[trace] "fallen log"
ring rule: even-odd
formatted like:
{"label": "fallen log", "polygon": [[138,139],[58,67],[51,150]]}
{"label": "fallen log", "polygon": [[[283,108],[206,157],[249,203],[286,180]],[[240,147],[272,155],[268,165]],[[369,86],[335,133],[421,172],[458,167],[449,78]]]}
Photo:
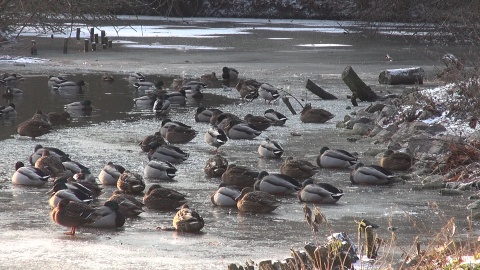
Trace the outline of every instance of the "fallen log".
{"label": "fallen log", "polygon": [[352,92],[357,94],[357,97],[362,101],[373,101],[377,99],[378,99],[378,95],[368,86],[360,79],[351,66],[347,66],[341,75],[342,79]]}
{"label": "fallen log", "polygon": [[413,67],[411,68],[390,69],[382,71],[379,75],[379,83],[382,84],[396,85],[403,84],[423,84],[423,80],[424,72],[423,68],[419,67]]}
{"label": "fallen log", "polygon": [[315,83],[309,79],[307,79],[306,86],[305,86],[307,90],[318,96],[324,100],[333,100],[337,99],[337,97],[330,93],[326,91]]}

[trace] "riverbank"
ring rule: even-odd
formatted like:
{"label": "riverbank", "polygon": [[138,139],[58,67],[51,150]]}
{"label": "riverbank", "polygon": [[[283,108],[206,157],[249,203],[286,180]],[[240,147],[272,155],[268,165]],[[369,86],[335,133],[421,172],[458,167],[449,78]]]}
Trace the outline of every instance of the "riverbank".
{"label": "riverbank", "polygon": [[[40,139],[41,143],[65,149],[73,156],[87,162],[93,171],[98,172],[110,158],[141,172],[147,159],[138,149],[138,141],[158,128],[159,121],[149,113],[134,111],[131,99],[133,95],[125,78],[133,71],[143,72],[154,78],[158,75],[165,74],[180,78],[194,78],[213,71],[219,74],[223,65],[238,68],[242,76],[268,82],[292,93],[302,102],[310,102],[335,114],[335,118],[323,125],[304,124],[282,104],[266,105],[260,102],[242,103],[235,91],[223,92],[223,88],[205,89],[207,93],[238,99],[234,104],[210,104],[242,116],[247,113],[260,114],[271,105],[290,117],[287,128],[275,127],[264,133],[282,144],[289,155],[314,161],[320,148],[325,145],[357,152],[364,162],[377,163],[378,157],[366,154],[370,147],[383,151],[388,144],[375,144],[363,135],[353,135],[335,127],[337,122],[345,122],[344,116],[356,111],[358,116],[371,102],[361,102],[358,108],[345,109],[352,104],[347,97],[350,92],[341,79],[341,73],[346,66],[352,66],[362,79],[379,93],[391,92],[397,94],[416,87],[378,85],[378,75],[383,69],[420,66],[425,70],[425,83],[417,88],[428,88],[441,84],[434,76],[443,64],[440,59],[446,50],[460,56],[468,55],[468,48],[459,46],[445,47],[431,47],[400,36],[371,36],[321,32],[331,26],[305,24],[305,21],[281,22],[264,20],[230,21],[210,19],[174,20],[167,19],[154,22],[156,32],[176,33],[178,29],[197,31],[216,29],[245,29],[238,34],[226,34],[222,30],[206,36],[163,36],[133,37],[108,34],[114,42],[111,49],[83,52],[83,41],[70,40],[68,54],[62,54],[63,37],[56,38],[36,37],[39,58],[48,60],[41,63],[0,62],[1,70],[27,75],[28,91],[46,88],[48,74],[65,74],[76,79],[85,78],[89,83],[84,93],[103,102],[91,117],[79,117],[77,127],[61,129]],[[207,221],[204,234],[189,236],[157,232],[154,227],[172,222],[170,213],[146,212],[141,219],[128,222],[124,230],[117,232],[85,231],[84,238],[72,242],[60,235],[63,229],[49,221],[47,208],[37,203],[44,198],[41,190],[24,190],[10,185],[11,166],[19,157],[28,156],[38,141],[26,140],[10,133],[8,139],[1,141],[0,149],[6,158],[1,168],[4,187],[2,191],[3,227],[11,229],[1,236],[4,243],[17,243],[18,247],[30,250],[32,244],[45,255],[42,260],[46,268],[54,266],[59,253],[67,257],[71,263],[66,269],[73,269],[86,259],[100,269],[106,264],[112,268],[191,269],[199,265],[209,269],[225,269],[229,263],[255,259],[283,257],[291,246],[302,247],[305,240],[314,238],[303,217],[301,205],[294,196],[282,198],[282,205],[274,214],[265,216],[243,215],[235,210],[224,210],[212,207],[207,197],[218,184],[217,180],[204,177],[203,167],[210,151],[199,135],[188,147],[193,158],[186,164],[179,166],[178,181],[169,185],[188,193],[195,208],[202,213]],[[356,235],[356,219],[365,218],[379,224],[378,234],[390,237],[389,226],[398,227],[399,245],[407,248],[418,235],[425,241],[441,229],[450,217],[455,217],[462,238],[471,234],[466,217],[470,214],[466,210],[467,196],[442,196],[435,190],[416,189],[421,178],[408,179],[401,185],[367,187],[349,185],[349,171],[322,170],[315,178],[320,181],[327,181],[344,189],[346,194],[336,206],[320,206],[334,229]],[[258,140],[233,142],[222,148],[230,162],[277,172],[280,161],[258,159],[256,152]],[[306,79],[312,79],[340,99],[333,101],[320,100],[305,91]],[[1,47],[1,54],[30,56],[30,37],[21,37],[18,45]],[[174,120],[181,119],[203,132],[205,127],[193,121],[194,104],[171,113]],[[92,251],[103,248],[106,242],[114,251],[115,263],[109,264]],[[112,73],[119,87],[105,88],[97,74]],[[10,265],[15,260],[19,268],[33,265],[18,258],[9,250],[3,265]],[[118,109],[123,119],[102,121],[98,115],[107,113]],[[18,220],[34,220],[17,230],[18,222],[9,220],[8,215],[18,215]],[[18,110],[36,109],[37,101],[20,103]],[[64,100],[59,98],[52,103],[62,109]],[[129,259],[130,250],[138,251],[140,256]],[[47,89],[41,96],[56,96]],[[85,256],[78,259],[78,246]],[[384,60],[387,52],[394,61]],[[293,102],[297,112],[302,108]],[[303,136],[290,136],[293,131]],[[124,46],[131,42],[140,46]]]}

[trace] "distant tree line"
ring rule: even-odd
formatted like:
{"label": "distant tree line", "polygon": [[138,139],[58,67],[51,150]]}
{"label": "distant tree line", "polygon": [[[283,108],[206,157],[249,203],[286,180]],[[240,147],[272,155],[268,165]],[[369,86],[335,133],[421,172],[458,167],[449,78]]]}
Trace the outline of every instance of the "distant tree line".
{"label": "distant tree line", "polygon": [[480,41],[479,23],[480,19],[480,0],[347,0],[343,1],[335,0],[0,0],[0,31],[5,32],[18,32],[27,26],[37,27],[39,31],[64,31],[66,23],[83,23],[93,26],[109,23],[114,24],[118,22],[117,15],[139,15],[185,17],[227,17],[313,19],[356,20],[373,23],[382,22],[411,22],[422,23],[426,28],[435,30],[441,33],[448,33],[448,41],[467,42],[474,44]]}

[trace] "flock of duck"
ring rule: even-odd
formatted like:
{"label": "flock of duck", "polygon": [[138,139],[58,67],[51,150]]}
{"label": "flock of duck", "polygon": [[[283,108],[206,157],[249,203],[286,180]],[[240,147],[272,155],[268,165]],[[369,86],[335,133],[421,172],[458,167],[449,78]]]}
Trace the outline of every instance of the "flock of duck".
{"label": "flock of duck", "polygon": [[[61,149],[37,145],[30,157],[28,166],[19,161],[15,166],[16,170],[12,176],[12,183],[16,185],[41,186],[53,179],[53,186],[49,192],[50,215],[53,222],[72,229],[66,234],[75,235],[76,228],[81,226],[104,227],[122,227],[127,218],[140,215],[144,210],[177,211],[173,218],[173,228],[163,228],[186,232],[199,232],[204,226],[204,221],[200,214],[188,206],[188,197],[179,191],[161,186],[161,182],[175,181],[177,166],[189,158],[189,154],[177,145],[186,145],[198,135],[198,131],[179,121],[173,121],[168,118],[172,103],[181,103],[190,98],[202,98],[202,89],[206,87],[210,80],[217,80],[215,73],[204,75],[200,81],[174,82],[171,92],[164,90],[162,82],[147,82],[142,73],[131,73],[128,80],[144,95],[134,99],[135,106],[145,107],[164,117],[160,129],[153,134],[146,136],[138,145],[146,154],[149,161],[144,168],[143,175],[130,171],[119,164],[107,163],[96,177],[87,166],[73,160]],[[403,169],[412,162],[408,155],[391,151],[385,153],[379,165],[365,165],[352,153],[338,149],[321,148],[315,165],[301,158],[286,157],[279,168],[280,174],[253,170],[248,167],[228,163],[226,159],[218,154],[218,149],[230,140],[249,140],[257,137],[271,126],[284,126],[288,117],[269,107],[262,115],[246,114],[243,119],[236,115],[216,108],[197,107],[194,117],[196,122],[209,124],[208,130],[203,134],[204,142],[214,148],[215,155],[208,160],[204,168],[205,175],[221,178],[222,182],[210,196],[212,205],[223,207],[235,207],[242,212],[267,213],[274,211],[280,204],[279,196],[295,194],[300,202],[322,204],[335,204],[344,194],[342,190],[328,183],[319,183],[311,178],[322,168],[351,170],[350,179],[352,184],[373,185],[390,184],[394,175],[389,169]],[[17,131],[19,135],[35,138],[47,133],[56,125],[65,125],[68,121],[68,110],[74,109],[91,112],[91,102],[87,100],[66,105],[65,112],[43,114],[40,110],[31,118],[18,125]],[[235,84],[241,99],[249,101],[261,97],[265,103],[276,102],[281,96],[281,90],[267,83],[261,83],[254,80],[239,79],[237,70],[224,66],[222,73],[223,85]],[[305,123],[324,123],[333,118],[332,114],[322,109],[315,109],[308,103],[301,112],[300,120]],[[282,158],[284,151],[279,142],[267,138],[259,143],[258,153],[262,158],[275,159]],[[74,82],[52,75],[47,83],[56,91],[68,91],[65,89],[81,89],[85,82]],[[92,203],[102,194],[102,186],[116,186],[117,190],[99,207],[93,207]],[[13,83],[4,80],[0,84],[10,85],[6,88],[11,91]],[[146,178],[151,184],[147,190]],[[57,122],[62,115],[66,119]]]}

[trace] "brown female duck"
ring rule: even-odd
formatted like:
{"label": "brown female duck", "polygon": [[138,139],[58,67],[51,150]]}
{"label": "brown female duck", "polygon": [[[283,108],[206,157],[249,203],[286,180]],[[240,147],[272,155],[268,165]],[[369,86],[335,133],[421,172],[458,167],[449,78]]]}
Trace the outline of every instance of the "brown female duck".
{"label": "brown female duck", "polygon": [[241,193],[237,199],[237,207],[239,211],[244,212],[265,213],[269,213],[276,209],[280,205],[278,200],[275,197],[275,196],[265,192],[259,191],[255,191],[251,188],[247,187],[242,189]]}
{"label": "brown female duck", "polygon": [[307,123],[324,123],[333,118],[335,116],[334,115],[327,111],[323,109],[313,109],[310,103],[307,103],[301,112],[300,119],[302,122]]}
{"label": "brown female duck", "polygon": [[318,172],[319,168],[308,161],[299,159],[295,159],[292,157],[288,157],[280,167],[280,172],[285,175],[287,175],[299,181],[309,178],[316,174]]}

